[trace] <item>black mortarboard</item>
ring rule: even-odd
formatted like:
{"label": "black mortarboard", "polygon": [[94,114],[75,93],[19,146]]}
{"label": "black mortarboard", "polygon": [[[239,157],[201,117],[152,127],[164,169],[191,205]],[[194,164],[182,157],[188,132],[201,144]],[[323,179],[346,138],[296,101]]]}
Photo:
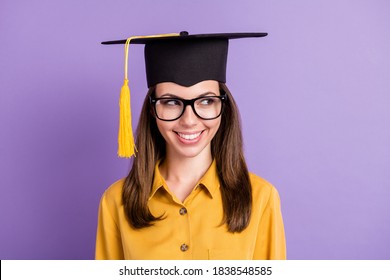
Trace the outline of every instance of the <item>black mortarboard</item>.
{"label": "black mortarboard", "polygon": [[[204,80],[215,80],[224,83],[226,82],[226,70],[228,47],[228,43],[229,39],[247,38],[254,37],[262,37],[267,35],[267,33],[230,33],[208,34],[189,35],[188,32],[182,31],[179,35],[159,37],[135,38],[130,41],[130,44],[145,44],[145,62],[148,88],[162,82],[173,82],[185,86],[190,86]],[[101,44],[125,44],[126,40],[104,42]]]}
{"label": "black mortarboard", "polygon": [[228,48],[228,43],[230,39],[248,38],[255,37],[264,37],[268,33],[227,33],[190,35],[185,31],[175,34],[168,34],[145,36],[136,36],[123,40],[101,42],[104,44],[125,44],[125,82],[121,90],[120,105],[120,121],[118,143],[119,143],[118,154],[121,157],[130,157],[135,154],[135,148],[131,126],[130,97],[130,92],[128,87],[127,70],[129,44],[145,44],[145,61],[147,81],[148,87],[154,86],[159,83],[164,82],[173,82],[188,87],[205,80],[215,80],[224,83],[226,82],[226,71]]}

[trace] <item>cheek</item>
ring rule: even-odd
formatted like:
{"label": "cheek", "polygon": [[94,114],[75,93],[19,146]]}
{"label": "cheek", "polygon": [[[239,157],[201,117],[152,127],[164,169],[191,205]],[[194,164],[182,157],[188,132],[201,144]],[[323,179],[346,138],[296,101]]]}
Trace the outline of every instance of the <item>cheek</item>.
{"label": "cheek", "polygon": [[164,129],[164,126],[161,122],[160,120],[156,119],[156,122],[158,129],[163,136]]}
{"label": "cheek", "polygon": [[217,134],[216,133],[218,130],[220,126],[221,122],[221,118],[219,118],[215,120],[210,121],[208,124],[205,125],[211,130],[213,134]]}
{"label": "cheek", "polygon": [[156,123],[158,128],[161,134],[164,138],[165,140],[166,136],[165,136],[167,132],[167,131],[172,130],[172,126],[171,122],[168,122],[162,121],[158,119],[157,118]]}

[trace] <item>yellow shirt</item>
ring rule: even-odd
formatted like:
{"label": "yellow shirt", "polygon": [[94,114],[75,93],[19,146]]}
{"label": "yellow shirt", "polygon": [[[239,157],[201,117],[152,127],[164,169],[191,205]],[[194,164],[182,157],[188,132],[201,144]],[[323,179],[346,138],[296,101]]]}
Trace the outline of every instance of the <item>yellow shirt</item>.
{"label": "yellow shirt", "polygon": [[225,224],[220,225],[223,218],[223,211],[219,180],[217,174],[215,160],[206,173],[183,203],[179,201],[168,188],[156,164],[153,186],[148,203],[151,212],[155,217],[164,214],[165,219],[158,221],[152,226],[140,229],[133,229],[128,222],[125,215],[121,195],[124,179],[117,181],[106,190],[101,199],[99,210],[95,259],[180,259],[184,260],[201,259],[286,259],[286,251],[284,230],[278,193],[272,185],[260,177],[250,173],[253,199],[252,214],[248,227],[240,233],[229,233]]}

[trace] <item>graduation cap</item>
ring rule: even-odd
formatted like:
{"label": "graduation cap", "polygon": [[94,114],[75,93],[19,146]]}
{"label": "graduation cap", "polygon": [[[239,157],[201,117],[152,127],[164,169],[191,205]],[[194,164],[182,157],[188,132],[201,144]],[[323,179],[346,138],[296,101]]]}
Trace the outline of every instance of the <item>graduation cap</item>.
{"label": "graduation cap", "polygon": [[148,88],[162,82],[171,82],[188,87],[205,80],[214,80],[222,83],[226,83],[226,71],[228,48],[228,44],[231,39],[262,37],[267,36],[267,33],[225,33],[203,34],[190,35],[187,31],[177,33],[143,36],[135,36],[122,40],[101,42],[106,45],[117,44],[125,44],[125,77],[120,96],[120,121],[118,137],[118,157],[130,157],[135,154],[136,148],[134,144],[133,135],[131,125],[130,92],[128,85],[127,69],[128,67],[128,52],[130,44],[145,44],[145,65]]}

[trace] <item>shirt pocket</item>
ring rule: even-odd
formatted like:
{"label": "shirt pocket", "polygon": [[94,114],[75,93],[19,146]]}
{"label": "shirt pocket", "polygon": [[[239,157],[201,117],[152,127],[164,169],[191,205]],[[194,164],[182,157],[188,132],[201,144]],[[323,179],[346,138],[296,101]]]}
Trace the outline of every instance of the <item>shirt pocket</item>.
{"label": "shirt pocket", "polygon": [[252,259],[249,251],[232,249],[209,249],[208,252],[208,259],[211,260],[248,260]]}

